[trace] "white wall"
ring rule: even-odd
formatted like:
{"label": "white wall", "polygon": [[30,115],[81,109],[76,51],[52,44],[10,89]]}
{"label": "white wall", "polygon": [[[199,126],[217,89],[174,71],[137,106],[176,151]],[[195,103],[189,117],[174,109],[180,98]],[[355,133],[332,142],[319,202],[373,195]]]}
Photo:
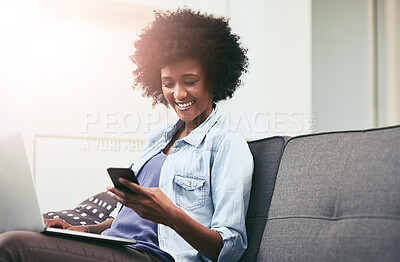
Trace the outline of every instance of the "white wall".
{"label": "white wall", "polygon": [[378,1],[377,8],[377,56],[377,65],[378,69],[377,76],[377,86],[378,90],[377,94],[378,126],[396,125],[400,124],[400,1],[396,0],[384,0],[382,1]]}
{"label": "white wall", "polygon": [[71,208],[89,196],[104,190],[110,182],[105,168],[112,166],[129,166],[138,156],[141,148],[133,146],[127,150],[115,146],[119,143],[128,142],[139,146],[151,128],[166,121],[164,108],[153,109],[149,100],[143,99],[140,93],[132,89],[133,80],[131,73],[134,67],[128,57],[133,53],[133,43],[135,36],[153,16],[152,7],[131,4],[120,1],[55,1],[39,0],[39,35],[37,39],[37,59],[39,63],[35,93],[35,116],[34,121],[36,158],[34,171],[37,184],[39,201],[43,211]]}
{"label": "white wall", "polygon": [[365,128],[373,125],[373,99],[372,94],[374,86],[373,69],[373,37],[372,25],[373,13],[370,8],[373,2],[364,0],[348,1],[344,0],[338,1],[321,0],[313,2],[313,108],[318,114],[317,131]]}
{"label": "white wall", "polygon": [[230,0],[228,15],[231,19],[231,28],[242,37],[244,45],[250,49],[248,53],[250,62],[249,73],[244,76],[244,86],[239,89],[232,100],[223,104],[223,110],[229,118],[233,128],[238,127],[250,140],[275,135],[287,135],[292,136],[311,132],[313,128],[314,116],[311,111],[311,4],[309,0],[285,0],[281,1],[271,0],[256,0],[250,1]]}
{"label": "white wall", "polygon": [[37,5],[35,1],[25,0],[17,0],[13,1],[0,1],[0,68],[0,129],[16,129],[22,131],[29,155],[30,163],[32,167],[33,145],[33,97],[35,76],[34,63],[31,50],[35,30],[36,12]]}
{"label": "white wall", "polygon": [[371,1],[359,0],[348,1],[344,0],[333,1],[325,0],[316,0],[312,2],[313,39],[312,98],[313,108],[317,116],[317,131],[343,130],[350,129],[361,129],[400,124],[400,25],[400,3],[396,0]]}
{"label": "white wall", "polygon": [[107,167],[129,167],[139,156],[140,141],[128,140],[104,139],[83,139],[56,137],[44,137],[36,137],[36,181],[38,198],[42,211],[69,209],[76,206],[85,199],[98,193],[106,190],[106,186],[111,184],[110,180],[106,171]]}

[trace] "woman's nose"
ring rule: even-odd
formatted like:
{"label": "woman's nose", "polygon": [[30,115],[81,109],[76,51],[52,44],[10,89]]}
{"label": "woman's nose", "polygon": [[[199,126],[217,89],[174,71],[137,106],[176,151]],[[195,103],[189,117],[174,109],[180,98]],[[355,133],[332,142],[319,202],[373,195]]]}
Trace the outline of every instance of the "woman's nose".
{"label": "woman's nose", "polygon": [[183,87],[179,84],[177,84],[174,91],[174,96],[176,100],[181,101],[187,96],[187,93],[184,87]]}

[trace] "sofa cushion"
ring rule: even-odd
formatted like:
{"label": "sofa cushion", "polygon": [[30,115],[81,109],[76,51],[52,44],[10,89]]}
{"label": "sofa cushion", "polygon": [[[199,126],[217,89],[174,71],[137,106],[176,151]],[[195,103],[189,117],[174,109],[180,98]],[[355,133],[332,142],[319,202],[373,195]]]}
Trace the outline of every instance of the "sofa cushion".
{"label": "sofa cushion", "polygon": [[75,209],[69,210],[58,211],[48,212],[42,215],[45,218],[51,219],[60,217],[58,218],[64,219],[68,223],[72,225],[87,225],[96,224],[104,221],[109,218],[109,214],[116,208],[116,202],[107,192],[103,192],[93,196],[79,204]]}
{"label": "sofa cushion", "polygon": [[254,162],[254,168],[251,193],[249,207],[246,219],[246,224],[248,239],[248,247],[240,260],[245,262],[250,261],[255,261],[258,253],[262,235],[267,219],[269,206],[274,188],[275,180],[284,147],[289,137],[272,137],[255,141],[249,142],[249,146],[253,156]]}
{"label": "sofa cushion", "polygon": [[400,126],[395,127],[357,131],[326,133],[296,137],[289,140],[285,148],[276,180],[274,192],[270,206],[268,218],[262,238],[258,261],[400,261]]}

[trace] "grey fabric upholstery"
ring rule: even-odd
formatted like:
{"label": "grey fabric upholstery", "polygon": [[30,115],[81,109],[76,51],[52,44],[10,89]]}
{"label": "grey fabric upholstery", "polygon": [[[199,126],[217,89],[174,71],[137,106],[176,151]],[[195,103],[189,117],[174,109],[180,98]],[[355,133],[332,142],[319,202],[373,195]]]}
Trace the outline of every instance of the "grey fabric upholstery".
{"label": "grey fabric upholstery", "polygon": [[[289,140],[285,148],[280,165],[269,210],[268,218],[263,235],[257,261],[400,261],[400,125],[396,127],[359,131],[328,133],[296,137]],[[267,203],[263,208],[268,209]]]}
{"label": "grey fabric upholstery", "polygon": [[284,137],[273,137],[250,142],[248,143],[254,159],[254,170],[252,184],[252,190],[250,198],[249,208],[246,219],[246,225],[248,237],[248,247],[240,260],[241,262],[255,261],[258,253],[262,235],[267,219],[269,206],[272,196],[274,188],[275,180],[279,165],[282,156],[283,150],[288,138]]}

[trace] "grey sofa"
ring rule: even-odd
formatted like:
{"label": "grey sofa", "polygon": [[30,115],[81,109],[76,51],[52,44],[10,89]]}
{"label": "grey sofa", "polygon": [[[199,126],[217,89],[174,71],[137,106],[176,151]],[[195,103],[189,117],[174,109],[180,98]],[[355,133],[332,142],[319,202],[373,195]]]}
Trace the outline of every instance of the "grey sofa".
{"label": "grey sofa", "polygon": [[[248,142],[255,161],[252,190],[246,222],[249,244],[240,261],[353,261],[400,261],[400,126],[366,130],[324,133],[293,137],[274,137]],[[114,207],[115,203],[107,194],[101,193],[81,203],[74,211],[78,212],[77,217],[89,206],[98,205],[104,206],[104,202]],[[74,224],[73,219],[65,211],[56,213]],[[90,224],[100,219],[96,216],[84,222]],[[102,219],[106,219],[111,209],[102,211],[105,215]],[[50,218],[55,214],[44,214]]]}
{"label": "grey sofa", "polygon": [[285,137],[272,137],[248,143],[255,161],[252,192],[246,221],[249,240],[249,246],[240,261],[400,261],[400,126],[357,131],[336,132],[306,135],[291,138]]}

